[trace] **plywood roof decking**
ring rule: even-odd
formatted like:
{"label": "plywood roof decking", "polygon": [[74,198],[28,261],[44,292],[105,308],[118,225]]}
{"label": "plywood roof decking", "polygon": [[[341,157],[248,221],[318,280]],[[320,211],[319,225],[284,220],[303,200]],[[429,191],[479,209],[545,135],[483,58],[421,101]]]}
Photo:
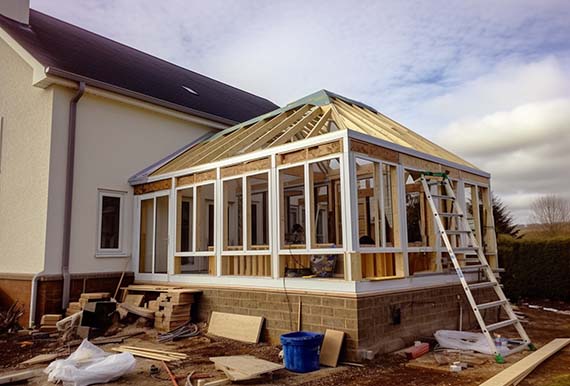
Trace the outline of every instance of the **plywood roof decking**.
{"label": "plywood roof decking", "polygon": [[477,168],[463,159],[428,140],[395,121],[362,104],[323,90],[290,104],[285,107],[222,131],[176,156],[153,172],[151,176],[155,176],[173,172],[264,149],[313,137],[334,131],[348,129],[366,134],[395,144],[473,168]]}

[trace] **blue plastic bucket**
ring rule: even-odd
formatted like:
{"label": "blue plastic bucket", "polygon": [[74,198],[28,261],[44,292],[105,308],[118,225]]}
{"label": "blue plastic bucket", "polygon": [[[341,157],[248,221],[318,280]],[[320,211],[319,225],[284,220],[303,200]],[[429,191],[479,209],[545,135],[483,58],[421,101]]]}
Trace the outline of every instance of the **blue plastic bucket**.
{"label": "blue plastic bucket", "polygon": [[300,373],[304,373],[314,371],[320,369],[319,364],[320,348],[323,338],[323,334],[308,332],[293,332],[281,335],[280,340],[283,347],[284,357],[284,365],[289,370]]}

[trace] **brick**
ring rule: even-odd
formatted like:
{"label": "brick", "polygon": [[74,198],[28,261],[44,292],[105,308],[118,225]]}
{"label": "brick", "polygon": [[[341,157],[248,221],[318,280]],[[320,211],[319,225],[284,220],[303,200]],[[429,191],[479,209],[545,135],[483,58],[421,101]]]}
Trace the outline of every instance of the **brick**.
{"label": "brick", "polygon": [[302,315],[302,323],[303,325],[308,324],[322,325],[322,317],[319,315]]}
{"label": "brick", "polygon": [[322,324],[324,327],[336,329],[341,329],[346,328],[346,325],[344,319],[342,319],[331,317],[323,317]]}
{"label": "brick", "polygon": [[356,299],[345,299],[345,308],[347,309],[356,310],[358,307],[358,303]]}
{"label": "brick", "polygon": [[334,310],[335,309],[326,307],[320,306],[312,306],[310,309],[310,314],[316,315],[329,316],[333,316],[334,312]]}
{"label": "brick", "polygon": [[302,301],[302,304],[305,305],[321,305],[322,303],[322,298],[319,296],[303,296],[301,297]]}
{"label": "brick", "polygon": [[348,310],[344,308],[335,308],[333,313],[334,317],[348,319],[356,319],[357,317],[357,312],[353,310]]}
{"label": "brick", "polygon": [[345,306],[345,299],[341,298],[330,298],[324,297],[322,300],[322,305],[326,307],[330,307],[337,308],[335,307],[344,308]]}

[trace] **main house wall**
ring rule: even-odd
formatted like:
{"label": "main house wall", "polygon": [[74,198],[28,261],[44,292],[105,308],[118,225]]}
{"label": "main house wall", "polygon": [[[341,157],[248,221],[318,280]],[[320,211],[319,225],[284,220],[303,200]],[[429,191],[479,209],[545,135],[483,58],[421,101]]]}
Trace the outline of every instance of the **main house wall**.
{"label": "main house wall", "polygon": [[[132,189],[127,180],[140,170],[208,132],[209,128],[102,97],[87,93],[79,100],[77,114],[77,129],[70,262],[70,273],[115,272],[131,270],[130,263],[132,245],[133,207]],[[54,119],[54,131],[61,140],[52,149],[52,183],[50,187],[50,226],[47,253],[51,269],[60,270],[61,242],[63,223],[63,199],[65,160],[61,153],[65,154],[67,121],[70,100],[76,91],[57,87],[54,100]],[[107,257],[97,257],[98,189],[122,192],[127,192],[124,202],[123,234],[122,241],[124,254]]]}
{"label": "main house wall", "polygon": [[53,91],[33,87],[33,69],[0,38],[0,117],[4,118],[0,155],[0,273],[22,273],[33,274],[42,270],[44,266],[44,253],[46,238],[47,201],[51,111]]}
{"label": "main house wall", "polygon": [[[326,329],[342,330],[346,333],[343,358],[350,361],[366,359],[375,355],[394,351],[412,344],[416,340],[433,335],[437,329],[459,329],[460,303],[463,308],[463,329],[476,326],[475,319],[467,303],[461,285],[448,286],[387,294],[377,294],[358,297],[333,296],[321,294],[304,294],[257,290],[227,289],[204,289],[197,303],[196,318],[202,321],[208,321],[212,311],[226,312],[247,315],[263,316],[265,321],[261,340],[278,346],[280,334],[298,330],[298,306],[301,299],[301,330],[325,333]],[[491,298],[490,293],[480,289],[476,296],[482,302]],[[490,320],[496,320],[497,312],[489,309],[486,316]],[[394,316],[398,308],[400,313],[400,323],[395,325]]]}

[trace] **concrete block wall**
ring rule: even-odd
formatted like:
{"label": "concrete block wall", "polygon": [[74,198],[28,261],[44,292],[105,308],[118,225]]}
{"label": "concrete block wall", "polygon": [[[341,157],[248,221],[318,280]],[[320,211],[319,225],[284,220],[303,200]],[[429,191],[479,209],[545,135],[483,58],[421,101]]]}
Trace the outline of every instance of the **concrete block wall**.
{"label": "concrete block wall", "polygon": [[[365,358],[369,358],[375,355],[394,351],[413,344],[414,340],[419,340],[423,337],[431,337],[435,331],[442,329],[458,330],[460,321],[460,310],[462,306],[462,326],[464,330],[477,327],[477,323],[461,287],[457,285],[451,286],[360,298],[358,302],[358,338],[359,346],[358,355]],[[479,303],[495,300],[489,290],[478,290],[473,294]],[[497,321],[498,314],[496,310],[489,309],[483,314],[489,322]]]}
{"label": "concrete block wall", "polygon": [[[199,321],[208,321],[212,311],[226,312],[247,315],[262,316],[266,319],[261,340],[276,345],[280,344],[280,335],[297,329],[299,299],[301,299],[302,330],[324,333],[327,328],[345,331],[344,360],[355,361],[370,358],[379,353],[391,352],[412,344],[414,340],[431,335],[438,329],[457,329],[459,325],[459,304],[463,303],[463,325],[465,329],[475,326],[476,322],[460,286],[447,286],[434,289],[427,289],[387,294],[377,294],[359,298],[316,294],[287,294],[272,291],[254,290],[222,289],[203,289],[203,293],[197,300],[195,316]],[[398,308],[400,312],[400,323],[395,325],[393,315]],[[482,302],[489,300],[488,294],[480,293],[477,298]],[[489,311],[487,316],[490,321],[496,320],[496,312]]]}

